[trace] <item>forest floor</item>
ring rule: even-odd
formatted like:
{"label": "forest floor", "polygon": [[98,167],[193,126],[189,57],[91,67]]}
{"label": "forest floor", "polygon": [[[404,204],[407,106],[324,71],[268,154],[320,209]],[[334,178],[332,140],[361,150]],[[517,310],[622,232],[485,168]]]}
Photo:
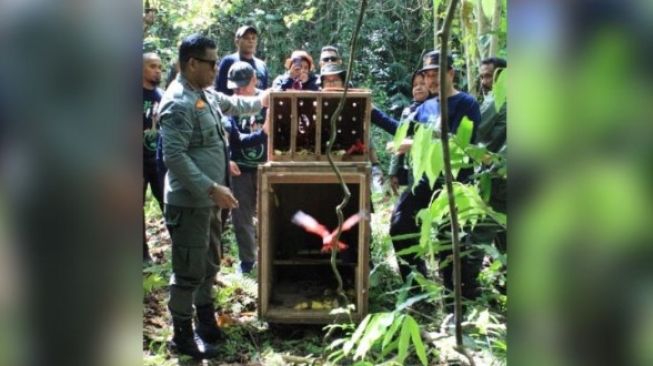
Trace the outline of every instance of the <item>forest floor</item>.
{"label": "forest floor", "polygon": [[[334,350],[327,347],[339,337],[347,338],[353,329],[333,333],[325,340],[326,331],[323,326],[289,325],[268,324],[257,319],[257,283],[256,270],[251,274],[240,274],[237,249],[232,228],[229,224],[223,236],[224,253],[216,283],[215,305],[218,311],[218,322],[227,335],[226,340],[220,345],[221,357],[211,361],[197,361],[184,357],[178,357],[168,350],[168,342],[172,335],[171,322],[167,308],[168,284],[170,273],[170,239],[158,207],[149,194],[146,200],[146,232],[153,262],[143,267],[143,357],[145,366],[190,365],[364,365],[416,365],[421,364],[414,352],[402,363],[398,363],[392,353],[384,355],[377,346],[371,348],[365,362],[354,362],[350,358],[329,364],[328,357]],[[443,313],[442,296],[423,297],[406,307],[406,298],[409,288],[403,285],[397,271],[397,261],[388,234],[390,216],[396,197],[379,194],[373,198],[375,211],[371,216],[372,231],[369,306],[370,313],[398,311],[402,308],[417,321],[425,345],[429,365],[469,364],[466,358],[455,351],[450,317]],[[467,306],[471,309],[465,316],[465,344],[476,365],[503,365],[506,361],[506,335],[505,313],[507,298],[498,293],[493,283],[505,281],[505,270],[488,256],[481,277],[485,285],[482,299]],[[433,262],[429,267],[435,272]]]}

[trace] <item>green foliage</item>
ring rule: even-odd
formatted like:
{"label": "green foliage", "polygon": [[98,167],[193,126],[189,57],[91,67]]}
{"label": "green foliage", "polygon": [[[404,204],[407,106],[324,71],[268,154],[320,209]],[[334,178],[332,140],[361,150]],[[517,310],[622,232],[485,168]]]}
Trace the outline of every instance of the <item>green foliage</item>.
{"label": "green foliage", "polygon": [[399,147],[405,138],[406,138],[407,134],[410,124],[408,121],[402,121],[402,122],[395,133],[393,140],[394,148],[395,150],[399,149]]}
{"label": "green foliage", "polygon": [[[294,49],[305,49],[317,60],[321,46],[332,44],[340,48],[345,62],[352,56],[347,48],[355,25],[359,0],[345,0],[336,2],[315,0],[201,0],[190,2],[178,0],[160,0],[155,3],[158,10],[156,21],[144,34],[144,51],[158,51],[166,64],[175,58],[180,40],[191,33],[204,33],[216,41],[220,57],[234,52],[234,32],[242,24],[251,24],[259,30],[257,56],[265,60],[270,72],[270,82],[284,71],[283,62]],[[444,9],[444,1],[405,0],[369,1],[356,53],[352,79],[354,86],[372,89],[374,105],[396,117],[412,100],[410,80],[412,72],[420,67],[422,53],[433,48],[434,31],[433,22],[436,8]],[[339,364],[347,357],[354,365],[400,364],[428,364],[429,351],[421,340],[420,325],[426,330],[422,318],[407,314],[417,305],[437,299],[443,294],[441,285],[418,274],[411,275],[408,283],[397,290],[396,276],[385,263],[376,267],[371,276],[370,301],[380,312],[369,315],[360,325],[346,324],[338,327],[350,337],[335,339],[327,349],[330,363]],[[488,47],[491,34],[498,34],[500,38],[499,56],[505,56],[505,37],[507,25],[504,15],[498,30],[491,30],[478,39],[475,26],[478,16],[473,9],[466,19],[470,28],[464,35],[462,21],[458,17],[454,22],[451,43],[457,69],[457,86],[465,90],[470,87],[467,75],[478,67],[478,55]],[[418,125],[411,154],[415,176],[426,175],[432,187],[439,178],[443,167],[442,143],[434,136],[432,126]],[[440,191],[425,211],[419,213],[421,231],[410,236],[420,236],[420,244],[396,254],[416,253],[420,255],[433,254],[450,244],[435,240],[438,226],[448,224],[448,208],[445,191]],[[489,176],[481,175],[476,185],[456,184],[454,191],[461,218],[467,223],[482,223],[481,218],[488,217],[505,226],[506,217],[490,210],[482,198],[487,197]],[[464,167],[480,167],[488,157],[494,163],[502,161],[501,155],[488,153],[484,147],[470,144],[471,131],[465,122],[451,140],[452,164],[457,171]],[[229,334],[231,341],[224,345],[229,357],[250,353],[269,354],[279,350],[279,343],[273,338],[262,340],[260,350],[252,349],[247,332],[236,327]],[[505,329],[495,328],[493,324],[501,324],[501,320],[480,312],[474,316],[479,329],[474,336],[491,344],[492,350],[505,358]],[[492,264],[481,274],[488,285],[498,280],[505,280],[505,259],[491,254]],[[281,349],[319,354],[321,340],[284,341]],[[169,267],[146,272],[143,286],[147,292],[166,285],[161,279],[168,278]],[[218,289],[215,300],[219,306],[229,306],[238,287],[247,291],[247,283]],[[373,127],[373,141],[382,164],[387,164],[388,156],[383,147],[388,138],[384,132]],[[386,255],[391,244],[386,234],[383,238],[375,237],[375,260]],[[505,70],[495,84],[495,101],[505,101]],[[158,207],[150,200],[146,210],[148,218],[160,218]],[[403,122],[395,138],[395,146],[406,136],[408,124]],[[409,297],[409,290],[418,285],[425,293]],[[233,250],[233,235],[228,233],[226,251]],[[154,364],[164,364],[158,358]]]}
{"label": "green foliage", "polygon": [[145,276],[143,283],[143,288],[146,295],[157,289],[164,287],[167,283],[166,279],[159,274],[155,273]]}
{"label": "green foliage", "polygon": [[378,359],[370,356],[369,351],[373,348],[380,350],[383,357],[392,352],[396,353],[397,361],[402,365],[409,355],[409,345],[413,345],[415,353],[422,364],[427,366],[428,362],[425,347],[421,337],[419,325],[412,316],[395,311],[396,312],[385,312],[368,315],[360,324],[350,338],[346,341],[338,340],[331,345],[332,349],[342,344],[342,348],[334,352],[340,359],[344,356],[348,356],[353,351],[352,359],[364,361],[370,357],[373,361]]}
{"label": "green foliage", "polygon": [[143,288],[146,295],[158,289],[165,287],[167,284],[167,280],[169,277],[171,270],[169,263],[165,263],[163,264],[157,264],[151,265],[143,269],[144,276],[143,283]]}
{"label": "green foliage", "polygon": [[507,88],[506,84],[508,69],[503,69],[496,79],[493,85],[493,91],[495,107],[498,112],[506,101],[507,93]]}
{"label": "green foliage", "polygon": [[473,122],[466,116],[464,116],[458,128],[455,138],[456,143],[460,148],[464,149],[470,144],[472,135],[473,127]]}

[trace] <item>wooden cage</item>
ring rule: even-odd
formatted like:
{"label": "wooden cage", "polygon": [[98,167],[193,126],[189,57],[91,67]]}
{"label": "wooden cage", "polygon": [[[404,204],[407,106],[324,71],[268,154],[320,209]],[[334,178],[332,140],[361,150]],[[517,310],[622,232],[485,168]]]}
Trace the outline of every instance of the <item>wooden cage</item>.
{"label": "wooden cage", "polygon": [[[270,93],[270,129],[268,161],[327,161],[326,153],[327,145],[330,135],[330,118],[336,110],[343,91],[279,91]],[[354,89],[348,92],[345,104],[336,124],[337,134],[333,149],[334,161],[369,161],[369,150],[371,107],[371,91],[360,89]]]}
{"label": "wooden cage", "polygon": [[[324,324],[347,319],[345,315],[329,315],[330,310],[337,306],[336,297],[337,282],[330,264],[330,252],[322,252],[322,238],[306,231],[292,222],[292,217],[300,210],[313,217],[330,231],[335,230],[337,226],[336,205],[340,203],[343,197],[342,189],[329,165],[322,163],[269,163],[259,166],[258,178],[259,192],[258,196],[259,284],[258,312],[261,319],[275,323],[303,323]],[[362,210],[366,212],[368,218],[342,234],[340,240],[348,245],[347,249],[338,252],[337,265],[342,277],[349,303],[355,306],[352,316],[355,321],[360,321],[367,313],[368,295],[370,223],[370,165],[366,163],[338,163],[342,175],[352,195],[348,204],[343,211],[345,219]]]}

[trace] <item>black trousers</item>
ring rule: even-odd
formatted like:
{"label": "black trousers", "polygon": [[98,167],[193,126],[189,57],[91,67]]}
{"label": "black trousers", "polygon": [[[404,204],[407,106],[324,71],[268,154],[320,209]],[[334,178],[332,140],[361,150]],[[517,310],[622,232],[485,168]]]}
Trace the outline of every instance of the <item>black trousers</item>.
{"label": "black trousers", "polygon": [[[418,212],[429,205],[434,192],[442,187],[442,182],[438,180],[432,190],[429,185],[427,179],[423,178],[418,184],[413,192],[410,188],[403,192],[392,214],[390,230],[390,235],[393,237],[410,234],[419,234],[420,228],[415,219]],[[477,278],[481,268],[483,255],[473,244],[473,239],[471,235],[465,235],[461,241],[461,271],[462,293],[463,297],[472,300],[477,298],[480,293],[480,287]],[[452,251],[449,243],[449,248],[438,251],[439,267],[439,272],[445,286],[448,290],[453,291],[453,278]],[[411,270],[410,265],[414,266],[421,274],[426,275],[426,268],[424,258],[412,255],[408,255],[405,259],[409,265],[400,264],[401,277],[405,280]],[[419,244],[419,236],[411,238],[392,240],[395,252]],[[447,226],[438,236],[445,242],[450,242],[450,230]],[[446,301],[447,307],[452,310],[450,302]]]}
{"label": "black trousers", "polygon": [[[152,193],[158,203],[162,213],[164,210],[164,202],[163,197],[165,172],[160,168],[155,160],[144,157],[143,176],[143,202],[144,204],[148,185],[150,186]],[[149,253],[145,231],[145,211],[143,211],[143,259],[149,258]]]}

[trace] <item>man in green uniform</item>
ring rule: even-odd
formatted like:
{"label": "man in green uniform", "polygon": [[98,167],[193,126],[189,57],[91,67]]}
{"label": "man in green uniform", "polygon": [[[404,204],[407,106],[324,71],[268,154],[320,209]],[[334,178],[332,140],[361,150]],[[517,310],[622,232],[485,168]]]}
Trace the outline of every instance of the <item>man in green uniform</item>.
{"label": "man in green uniform", "polygon": [[[229,187],[228,148],[221,120],[223,114],[234,115],[257,112],[269,103],[269,92],[263,92],[257,97],[229,97],[209,89],[215,79],[218,59],[216,45],[211,39],[198,35],[191,35],[183,40],[179,48],[180,73],[167,89],[162,99],[159,113],[162,132],[164,162],[169,169],[165,181],[165,218],[172,240],[172,274],[170,282],[170,297],[168,306],[173,320],[174,333],[171,345],[178,353],[189,355],[195,358],[211,358],[217,356],[216,348],[210,344],[220,341],[223,335],[217,325],[213,303],[213,285],[219,266],[219,236],[213,231],[219,226],[220,210],[238,207],[238,203]],[[196,333],[203,342],[196,342],[192,326],[193,304],[197,311]]]}
{"label": "man in green uniform", "polygon": [[[480,107],[481,111],[481,121],[477,129],[476,143],[483,143],[491,152],[506,156],[507,148],[507,103],[503,104],[500,110],[496,111],[493,91],[494,83],[500,72],[507,68],[507,61],[497,57],[491,57],[481,61],[479,72],[483,101]],[[480,243],[494,243],[501,253],[507,253],[507,238],[505,230],[500,230],[496,225],[489,225],[479,225],[474,231],[474,241]],[[494,210],[503,213],[507,213],[507,180],[498,174],[492,173],[491,186],[489,204]],[[505,158],[502,164],[494,164],[485,168],[491,172],[497,172],[505,168]]]}

